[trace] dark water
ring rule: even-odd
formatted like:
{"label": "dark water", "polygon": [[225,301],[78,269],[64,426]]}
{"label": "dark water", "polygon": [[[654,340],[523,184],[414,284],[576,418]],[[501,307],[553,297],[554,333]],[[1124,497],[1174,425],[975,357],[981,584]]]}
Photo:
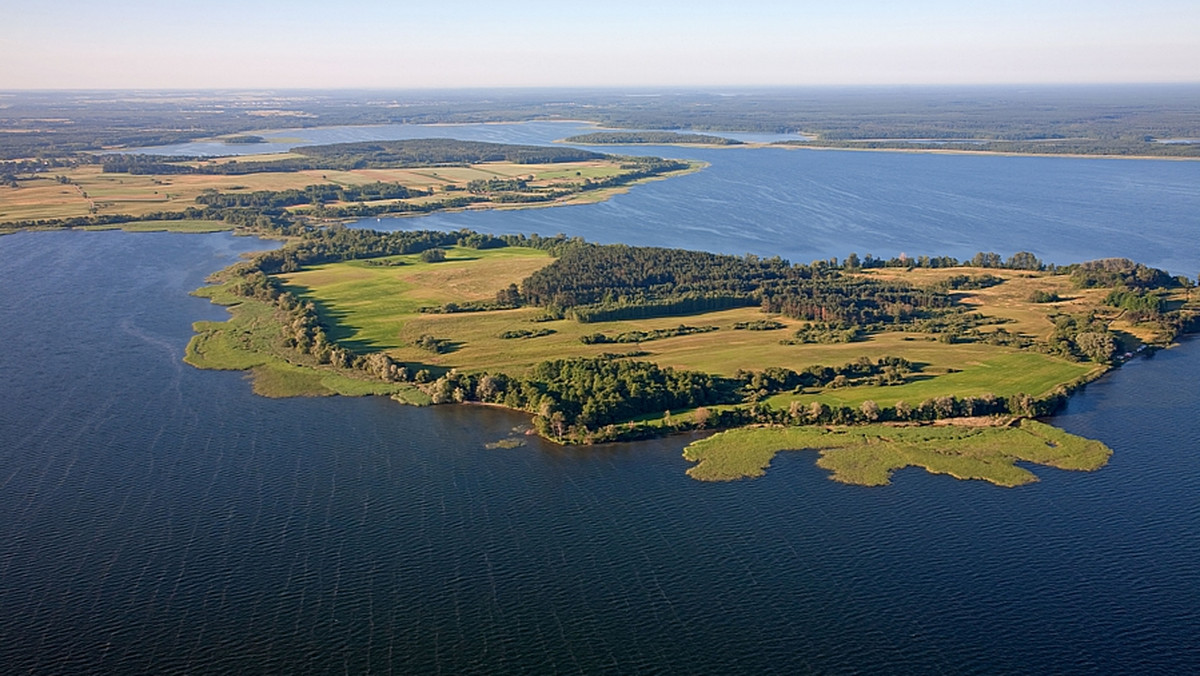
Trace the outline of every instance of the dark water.
{"label": "dark water", "polygon": [[[240,374],[196,371],[180,362],[192,320],[223,317],[223,310],[186,294],[206,275],[261,243],[229,236],[63,232],[0,237],[0,379],[0,670],[9,673],[896,673],[1188,673],[1200,669],[1200,342],[1129,364],[1075,397],[1056,423],[1114,448],[1111,465],[1091,475],[1036,469],[1042,482],[1014,490],[902,470],[891,487],[868,489],[831,483],[807,453],[782,454],[762,480],[703,485],[684,476],[683,439],[586,449],[561,449],[537,442],[510,451],[484,448],[526,420],[518,414],[464,407],[406,408],[381,399],[264,399],[253,396]],[[1195,197],[1169,163],[1136,164],[1167,215],[1179,215]],[[1146,262],[1197,267],[1193,235]],[[1105,235],[1083,230],[1071,240],[1102,249]],[[665,182],[645,186],[609,204],[653,196]],[[592,208],[562,209],[564,223]],[[1109,203],[1107,210],[1137,211],[1127,203]],[[666,235],[646,229],[640,241]],[[1175,201],[1161,196],[1183,186]],[[592,239],[620,238],[599,230]]]}

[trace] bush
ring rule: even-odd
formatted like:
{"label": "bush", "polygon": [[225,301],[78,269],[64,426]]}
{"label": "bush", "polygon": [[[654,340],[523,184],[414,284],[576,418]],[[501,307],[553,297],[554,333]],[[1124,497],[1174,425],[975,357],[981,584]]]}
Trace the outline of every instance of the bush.
{"label": "bush", "polygon": [[442,262],[447,259],[445,250],[435,247],[421,251],[420,258],[423,262],[430,263]]}

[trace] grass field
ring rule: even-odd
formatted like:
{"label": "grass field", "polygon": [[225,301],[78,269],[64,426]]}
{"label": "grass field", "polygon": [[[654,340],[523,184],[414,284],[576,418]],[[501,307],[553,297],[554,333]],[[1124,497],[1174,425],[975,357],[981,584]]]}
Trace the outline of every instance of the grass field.
{"label": "grass field", "polygon": [[684,451],[684,458],[699,463],[688,470],[689,476],[702,481],[725,481],[762,476],[777,452],[788,450],[819,450],[818,466],[831,471],[831,478],[840,482],[867,486],[886,485],[895,471],[907,467],[921,467],[934,474],[946,474],[959,479],[977,479],[1008,487],[1038,481],[1035,474],[1014,463],[1025,462],[1067,470],[1092,471],[1104,466],[1112,452],[1102,443],[1078,437],[1037,421],[1023,419],[1018,427],[898,426],[875,425],[845,428],[799,427],[744,428],[726,431],[692,443]]}
{"label": "grass field", "polygon": [[838,389],[826,389],[814,394],[784,394],[768,398],[768,404],[787,409],[793,400],[806,404],[816,400],[831,405],[847,405],[856,408],[865,401],[871,400],[882,406],[892,406],[900,400],[914,405],[931,398],[951,394],[961,397],[988,394],[1007,396],[1022,393],[1039,396],[1049,393],[1058,385],[1071,382],[1094,371],[1103,370],[1103,366],[1070,362],[1034,352],[1004,351],[984,345],[945,346],[940,363],[954,365],[926,369],[905,384],[892,386],[863,386]]}
{"label": "grass field", "polygon": [[[1082,312],[1097,307],[1108,293],[1107,289],[1074,289],[1067,276],[1052,276],[1031,272],[997,269],[959,268],[949,273],[945,269],[897,268],[883,268],[866,271],[867,276],[903,281],[916,286],[928,286],[946,278],[949,274],[990,275],[1006,280],[1002,284],[984,289],[956,292],[955,297],[966,306],[978,308],[987,315],[1004,321],[1003,329],[1040,339],[1046,338],[1054,327],[1048,317],[1053,314]],[[1062,300],[1051,303],[1033,303],[1028,300],[1036,290],[1057,294]]]}
{"label": "grass field", "polygon": [[[18,188],[0,186],[0,222],[81,217],[92,213],[142,215],[158,212],[177,212],[196,205],[195,198],[207,189],[229,192],[298,189],[317,184],[361,185],[376,182],[398,183],[409,188],[435,189],[434,201],[453,193],[442,193],[448,184],[463,188],[473,179],[524,177],[532,187],[551,187],[555,184],[577,182],[585,178],[600,179],[623,173],[619,161],[596,160],[576,163],[537,164],[489,163],[471,166],[403,169],[367,169],[348,171],[312,170],[308,171],[255,173],[235,176],[191,174],[154,176],[102,172],[99,164],[60,170],[72,183],[60,183],[53,174],[21,179]],[[621,189],[591,191],[580,201],[595,201],[619,193]],[[262,156],[258,161],[287,158],[289,154]],[[238,158],[239,163],[256,161],[248,158]]]}
{"label": "grass field", "polygon": [[[393,257],[408,264],[393,267],[373,266],[361,261],[327,264],[282,277],[292,292],[315,301],[334,338],[357,350],[384,350],[397,359],[444,369],[520,373],[541,360],[641,349],[649,353],[645,358],[661,365],[731,376],[738,370],[780,366],[799,371],[811,365],[838,365],[864,357],[900,356],[922,367],[905,385],[842,388],[776,395],[766,402],[783,409],[795,401],[857,406],[869,398],[884,407],[902,400],[914,405],[935,396],[1045,394],[1098,368],[1037,353],[974,343],[946,345],[920,334],[885,332],[860,342],[826,345],[780,345],[802,322],[774,316],[788,328],[774,331],[733,330],[733,324],[764,317],[758,308],[742,308],[691,316],[586,324],[571,320],[531,323],[542,310],[531,308],[477,313],[421,314],[420,306],[494,298],[496,292],[552,261],[543,251],[513,248],[483,251],[452,249],[446,262],[430,264],[420,262],[417,256]],[[983,313],[1023,314],[1021,330],[1038,336],[1050,330],[1047,308],[1023,309],[1014,297],[1028,298],[1025,288],[1006,295],[999,292],[1008,282],[972,298]],[[681,324],[718,326],[717,331],[633,344],[583,345],[579,338],[586,334],[672,328]],[[434,355],[413,345],[424,334],[453,341],[453,351]],[[526,339],[500,339],[502,332],[534,328],[553,329],[553,335]],[[1030,280],[1013,279],[1023,285]]]}

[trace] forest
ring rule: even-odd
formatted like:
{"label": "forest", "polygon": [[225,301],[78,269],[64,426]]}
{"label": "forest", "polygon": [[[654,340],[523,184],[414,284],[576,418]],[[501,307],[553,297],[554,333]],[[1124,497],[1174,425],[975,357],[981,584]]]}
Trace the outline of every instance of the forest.
{"label": "forest", "polygon": [[522,297],[528,304],[559,308],[581,321],[610,321],[618,318],[689,314],[727,307],[758,305],[766,312],[802,319],[859,324],[900,323],[952,305],[947,294],[879,280],[847,276],[832,265],[793,265],[779,258],[740,257],[684,250],[645,247],[585,245],[567,250],[557,260],[522,282]]}

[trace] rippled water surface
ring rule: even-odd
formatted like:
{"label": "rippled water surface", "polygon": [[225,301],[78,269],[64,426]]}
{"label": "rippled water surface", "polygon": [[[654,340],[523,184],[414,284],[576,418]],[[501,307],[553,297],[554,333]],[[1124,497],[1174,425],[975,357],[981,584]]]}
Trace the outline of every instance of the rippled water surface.
{"label": "rippled water surface", "polygon": [[[566,450],[536,441],[512,451],[484,448],[526,420],[518,414],[471,407],[407,408],[376,398],[263,399],[252,395],[241,374],[197,371],[180,362],[193,320],[223,317],[224,310],[187,295],[209,273],[265,243],[224,235],[46,232],[0,237],[0,379],[0,664],[8,673],[896,673],[1187,673],[1200,667],[1200,342],[1131,363],[1077,395],[1055,423],[1114,447],[1111,465],[1090,475],[1035,468],[1042,482],[1013,490],[903,470],[887,488],[836,485],[805,453],[782,454],[761,480],[703,485],[684,476],[683,439]],[[1184,163],[1084,162],[1061,181],[1111,186],[1113,193],[1064,194],[1060,214],[1018,203],[1006,206],[1074,233],[1033,249],[1053,258],[1122,241],[1078,214],[1137,214],[1153,200],[1173,237],[1187,230],[1196,191]],[[701,187],[733,180],[717,162],[731,150],[714,150],[710,172],[639,187],[603,206],[446,216],[445,226],[518,225],[546,217],[594,240],[621,240],[634,226],[600,227],[608,210],[641,210],[652,223],[671,223],[663,208],[688,216],[670,227],[644,227],[632,241],[686,245],[704,210],[663,196],[710,191],[713,214],[734,214],[728,195]],[[828,170],[811,178],[835,222],[839,204],[857,205],[866,229],[897,241],[935,237],[907,220],[912,203],[890,202],[856,175],[913,169],[949,158],[920,155],[767,151],[761,162],[823,162]],[[775,236],[783,247],[808,247],[794,223],[705,234],[695,242],[742,242],[741,250],[758,250]],[[1183,271],[1198,267],[1194,237],[1156,244],[1133,234],[1129,246],[1148,262]],[[1020,182],[969,163],[960,169],[968,186]],[[859,236],[834,224],[816,237],[847,244]],[[894,207],[897,225],[870,224]],[[910,179],[916,192],[933,190],[917,174]],[[934,206],[928,219],[936,224],[950,205]],[[762,201],[786,190],[761,185]],[[824,192],[844,180],[848,196]]]}

